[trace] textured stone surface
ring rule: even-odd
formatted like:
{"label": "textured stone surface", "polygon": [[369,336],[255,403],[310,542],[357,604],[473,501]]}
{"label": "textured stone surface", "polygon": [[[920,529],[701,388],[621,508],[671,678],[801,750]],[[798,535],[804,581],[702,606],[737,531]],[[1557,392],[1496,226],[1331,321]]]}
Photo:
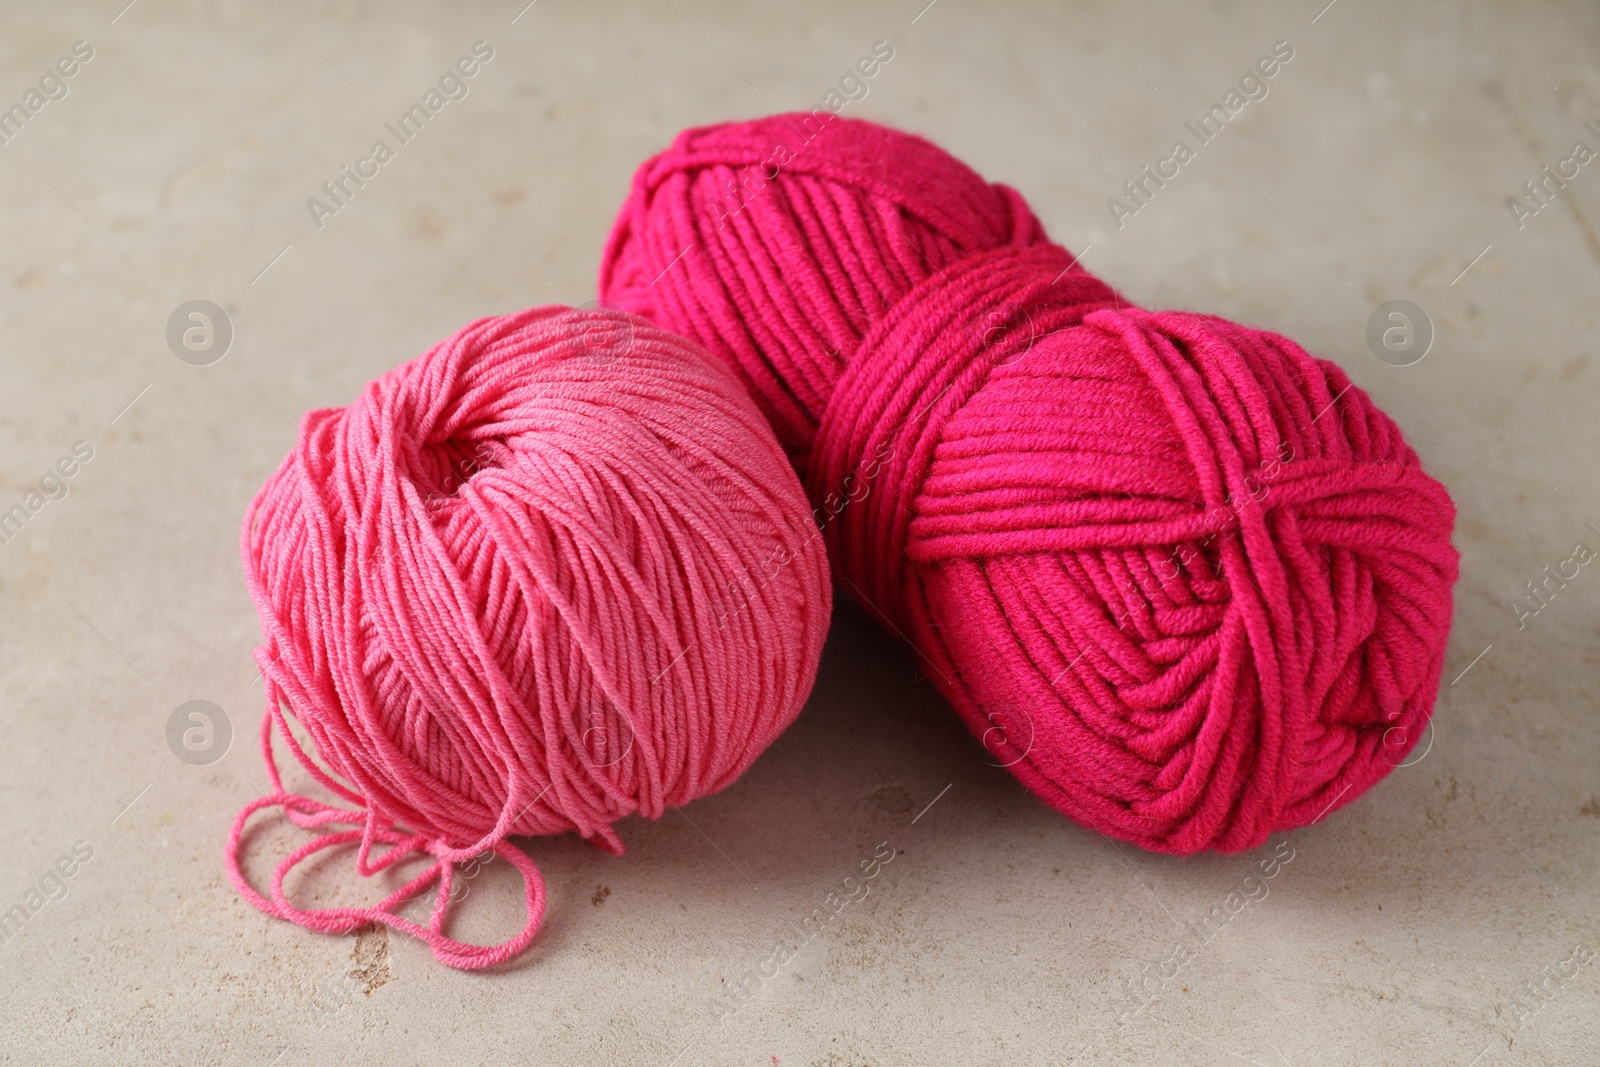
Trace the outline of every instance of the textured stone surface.
{"label": "textured stone surface", "polygon": [[[0,510],[11,506],[81,440],[94,455],[0,552],[0,835],[7,856],[0,908],[55,889],[54,862],[73,872],[0,952],[8,1003],[0,1023],[3,1062],[290,1064],[408,1063],[905,1064],[1588,1064],[1600,1061],[1600,961],[1565,965],[1580,944],[1600,951],[1600,718],[1594,713],[1600,575],[1588,566],[1520,629],[1513,598],[1582,540],[1600,548],[1595,292],[1600,263],[1600,161],[1587,166],[1519,229],[1507,200],[1581,139],[1600,150],[1600,14],[1589,4],[1335,2],[1128,5],[812,4],[761,9],[704,0],[638,5],[503,1],[458,5],[161,0],[7,6],[0,20],[0,103],[23,95],[79,39],[95,54],[0,152]],[[257,915],[228,887],[219,854],[233,812],[263,789],[252,649],[258,628],[237,564],[237,521],[309,408],[346,403],[365,381],[475,317],[538,302],[591,300],[600,244],[636,164],[683,126],[815,104],[881,38],[896,52],[847,111],[923,131],[1028,195],[1056,236],[1134,299],[1273,326],[1341,364],[1397,418],[1460,503],[1458,615],[1432,744],[1359,803],[1291,836],[1270,888],[1160,977],[1187,927],[1239,890],[1262,855],[1173,859],[1118,847],[1037,805],[965,735],[900,646],[841,608],[817,692],[801,721],[735,787],[655,823],[625,822],[622,859],[561,839],[531,843],[551,887],[548,926],[522,962],[498,975],[452,973],[414,941],[382,932],[326,938]],[[495,56],[427,128],[318,230],[305,203],[480,38]],[[1280,39],[1295,56],[1231,125],[1119,229],[1105,204]],[[881,842],[900,851],[870,886],[720,1024],[717,1007]],[[1426,308],[1437,335],[1420,364],[1390,367],[1367,350],[1367,317],[1390,298]],[[223,306],[235,336],[220,362],[192,367],[167,349],[167,317],[192,298]],[[182,763],[167,746],[168,718],[188,700],[213,701],[232,724],[232,747],[209,766]],[[514,928],[513,877],[492,865],[474,879],[462,929],[484,939]],[[333,863],[303,890],[324,900],[366,889]],[[1159,996],[1118,1024],[1118,990],[1144,973]]]}

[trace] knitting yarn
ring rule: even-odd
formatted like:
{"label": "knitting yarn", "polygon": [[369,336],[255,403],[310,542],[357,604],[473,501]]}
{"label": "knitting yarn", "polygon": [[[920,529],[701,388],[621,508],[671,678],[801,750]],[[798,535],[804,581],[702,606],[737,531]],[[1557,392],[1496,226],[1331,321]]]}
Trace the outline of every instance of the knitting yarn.
{"label": "knitting yarn", "polygon": [[[318,931],[343,931],[373,920],[423,939],[442,962],[470,970],[504,961],[529,945],[541,922],[546,892],[534,862],[507,837],[573,832],[620,853],[613,822],[633,812],[649,817],[730,785],[797,715],[814,681],[831,607],[825,552],[799,483],[762,416],[733,376],[695,344],[617,311],[545,307],[478,321],[371,383],[351,406],[305,414],[296,446],[255,498],[244,521],[240,551],[265,638],[255,654],[267,688],[261,743],[273,791],[240,812],[227,845],[227,865],[238,891],[259,910]],[[520,934],[497,946],[466,945],[445,932],[454,869],[492,850],[523,875],[527,921]],[[375,907],[300,907],[284,891],[285,876],[304,859],[337,846],[356,846],[358,871],[369,876],[410,858],[428,866]],[[252,813],[277,805],[300,827],[322,832],[279,863],[265,895],[240,870],[245,825]],[[288,791],[273,757],[273,731],[311,777],[333,795],[333,804]],[[399,906],[436,885],[430,923],[411,922]]]}
{"label": "knitting yarn", "polygon": [[839,583],[857,602],[916,647],[930,677],[996,759],[1050,805],[1107,835],[1166,853],[1245,849],[1351,801],[1401,761],[1423,731],[1439,686],[1457,572],[1452,503],[1393,424],[1343,372],[1283,337],[1204,315],[1133,308],[1048,238],[1025,200],[917,136],[820,112],[688,130],[639,169],[601,261],[600,295],[700,342],[740,373],[803,476]]}

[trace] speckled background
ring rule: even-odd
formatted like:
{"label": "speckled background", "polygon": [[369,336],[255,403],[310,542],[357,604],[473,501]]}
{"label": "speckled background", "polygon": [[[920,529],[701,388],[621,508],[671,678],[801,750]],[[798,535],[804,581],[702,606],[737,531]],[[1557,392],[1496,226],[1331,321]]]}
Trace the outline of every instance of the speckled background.
{"label": "speckled background", "polygon": [[[45,902],[1,948],[0,1058],[9,1063],[875,1065],[898,1064],[1592,1064],[1600,1061],[1600,769],[1596,692],[1600,573],[1586,564],[1536,616],[1517,617],[1524,584],[1599,539],[1596,299],[1600,263],[1600,161],[1519,220],[1509,201],[1581,141],[1600,150],[1600,9],[1585,3],[1515,6],[1505,0],[986,4],[970,0],[746,5],[706,0],[315,4],[307,0],[99,0],[0,7],[0,105],[24,96],[80,40],[94,55],[0,150],[0,511],[12,507],[80,441],[93,455],[0,551],[1,910],[41,893]],[[1239,889],[1266,854],[1172,859],[1117,846],[1041,807],[969,738],[898,644],[841,606],[815,694],[800,721],[732,788],[654,823],[625,821],[620,859],[564,838],[529,842],[551,890],[547,925],[530,953],[499,974],[456,974],[400,935],[318,936],[256,914],[227,885],[219,853],[233,813],[266,785],[255,743],[261,696],[250,654],[258,629],[237,563],[237,522],[309,408],[347,403],[365,381],[476,317],[535,303],[589,301],[601,243],[635,165],[683,126],[816,104],[879,39],[896,52],[846,112],[915,128],[1026,193],[1055,236],[1137,301],[1208,311],[1283,331],[1342,366],[1396,418],[1460,504],[1458,612],[1434,730],[1405,766],[1359,802],[1287,837],[1270,887],[1174,967],[1165,964],[1194,922]],[[1280,39],[1295,55],[1237,120],[1119,230],[1105,202]],[[480,38],[495,55],[456,100],[320,230],[305,203]],[[863,859],[885,844],[896,858],[771,980],[745,983]],[[1435,334],[1425,359],[1407,367],[1378,360],[1365,339],[1374,308],[1394,298],[1422,307]],[[220,361],[190,366],[167,347],[168,316],[196,298],[223,307],[234,337]],[[168,719],[191,699],[217,705],[233,733],[221,758],[191,766],[168,747]],[[492,864],[472,880],[461,930],[487,940],[515,928],[515,877]],[[322,899],[358,899],[349,867],[331,862],[301,889]],[[291,842],[281,827],[260,836],[263,853]]]}

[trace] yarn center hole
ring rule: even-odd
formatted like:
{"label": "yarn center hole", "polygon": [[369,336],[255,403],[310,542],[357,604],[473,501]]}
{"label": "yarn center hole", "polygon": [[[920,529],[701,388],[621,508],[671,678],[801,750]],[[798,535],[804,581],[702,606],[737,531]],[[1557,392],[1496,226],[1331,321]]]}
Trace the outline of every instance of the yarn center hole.
{"label": "yarn center hole", "polygon": [[414,483],[421,497],[428,502],[442,501],[455,498],[472,479],[485,471],[507,466],[512,452],[503,440],[495,438],[452,439],[425,447],[419,459],[418,470],[413,472]]}

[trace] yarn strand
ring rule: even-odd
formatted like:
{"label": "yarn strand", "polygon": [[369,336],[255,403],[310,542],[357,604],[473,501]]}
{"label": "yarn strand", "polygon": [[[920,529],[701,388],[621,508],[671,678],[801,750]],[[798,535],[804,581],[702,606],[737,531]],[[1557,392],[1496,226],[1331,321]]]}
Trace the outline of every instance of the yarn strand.
{"label": "yarn strand", "polygon": [[917,651],[934,683],[995,759],[1054,808],[1112,837],[1166,853],[1247,849],[1351,802],[1398,764],[1420,735],[1438,694],[1459,560],[1451,541],[1455,507],[1393,423],[1343,371],[1283,337],[1206,315],[1137,309],[1050,239],[1020,193],[983,177],[926,139],[868,122],[818,113],[691,128],[639,168],[601,259],[599,295],[699,342],[739,374],[807,486],[840,587]]}
{"label": "yarn strand", "polygon": [[[265,913],[325,933],[375,921],[423,940],[441,962],[466,970],[497,965],[527,948],[541,925],[547,894],[537,866],[509,837],[571,832],[615,854],[623,850],[613,823],[634,812],[648,817],[729,786],[797,715],[814,682],[831,606],[824,551],[797,478],[755,405],[728,371],[692,343],[617,311],[538,308],[475,323],[371,383],[351,406],[306,413],[295,448],[254,499],[240,531],[246,583],[263,622],[257,657],[267,695],[260,743],[271,791],[239,813],[225,848],[229,876],[244,899]],[[525,925],[500,945],[469,945],[447,935],[454,871],[488,852],[505,858],[524,880]],[[352,845],[363,878],[422,860],[427,868],[373,907],[308,909],[290,901],[285,880],[307,858]],[[270,807],[315,837],[278,862],[266,892],[257,891],[242,870],[248,821]],[[333,795],[331,804],[287,789],[274,754],[275,735],[310,779]],[[397,909],[431,887],[436,897],[426,926]]]}

